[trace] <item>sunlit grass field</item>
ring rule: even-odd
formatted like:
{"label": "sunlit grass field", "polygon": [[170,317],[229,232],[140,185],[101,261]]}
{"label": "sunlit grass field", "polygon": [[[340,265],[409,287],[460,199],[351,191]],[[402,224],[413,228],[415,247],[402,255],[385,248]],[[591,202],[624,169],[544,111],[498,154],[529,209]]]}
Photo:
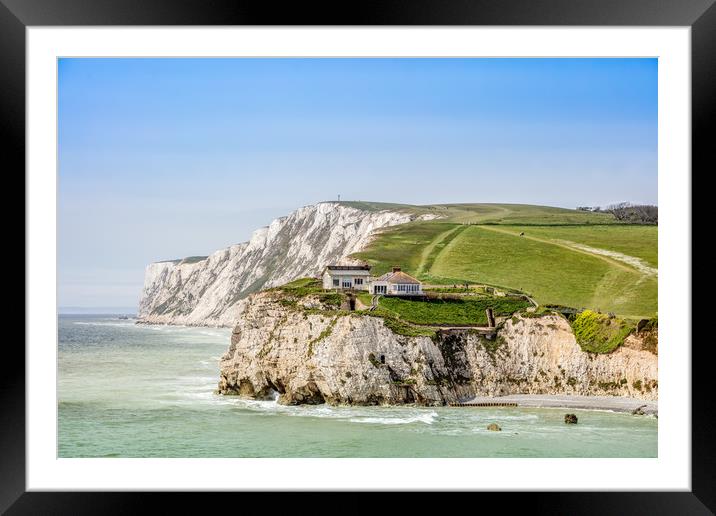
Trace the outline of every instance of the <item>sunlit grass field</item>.
{"label": "sunlit grass field", "polygon": [[[584,215],[605,215],[540,207],[526,207],[522,210],[518,205],[451,205],[446,211],[446,219],[415,222],[384,230],[364,251],[353,255],[374,265],[373,274],[381,274],[398,265],[428,284],[481,283],[515,289],[530,293],[540,304],[560,304],[574,307],[613,312],[625,317],[652,317],[657,311],[658,228],[654,226],[598,224],[588,217],[580,224],[574,222]],[[509,213],[504,212],[503,221],[530,220],[521,224],[496,222],[496,209],[509,206]],[[482,217],[480,222],[465,223],[452,221],[472,217]],[[645,267],[635,266],[634,260]]]}
{"label": "sunlit grass field", "polygon": [[506,226],[500,228],[517,234],[524,232],[525,236],[556,240],[564,240],[602,249],[606,249],[642,259],[651,267],[658,268],[658,227],[651,225],[619,225],[555,226]]}
{"label": "sunlit grass field", "polygon": [[492,308],[495,315],[509,315],[531,305],[523,299],[508,297],[476,296],[467,296],[461,299],[446,299],[433,298],[426,300],[415,300],[390,297],[380,298],[379,307],[399,316],[401,320],[417,324],[464,325],[487,325],[486,308]]}

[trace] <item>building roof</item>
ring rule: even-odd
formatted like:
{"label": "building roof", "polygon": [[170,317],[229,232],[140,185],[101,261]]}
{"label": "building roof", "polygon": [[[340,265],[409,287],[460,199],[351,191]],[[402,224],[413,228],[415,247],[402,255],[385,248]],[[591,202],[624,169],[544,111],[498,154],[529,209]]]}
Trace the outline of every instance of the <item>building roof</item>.
{"label": "building roof", "polygon": [[332,270],[340,270],[347,271],[358,270],[362,270],[369,271],[372,267],[369,265],[328,265],[325,269]]}
{"label": "building roof", "polygon": [[421,282],[415,278],[401,271],[395,272],[390,272],[383,275],[378,278],[377,277],[377,281],[384,281],[389,283],[400,284],[421,284]]}

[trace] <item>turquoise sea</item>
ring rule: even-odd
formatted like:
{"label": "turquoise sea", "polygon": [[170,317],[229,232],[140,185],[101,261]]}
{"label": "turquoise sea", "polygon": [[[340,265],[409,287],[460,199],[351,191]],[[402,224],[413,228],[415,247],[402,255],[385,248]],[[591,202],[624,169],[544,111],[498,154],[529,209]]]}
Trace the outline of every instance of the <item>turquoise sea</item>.
{"label": "turquoise sea", "polygon": [[[215,395],[219,359],[228,346],[230,330],[223,329],[136,325],[133,320],[121,320],[117,315],[60,315],[59,320],[59,422],[58,457],[657,457],[657,420],[652,417],[602,411],[568,410],[578,415],[579,425],[564,425],[565,409],[376,407],[282,406],[272,401],[253,401]],[[501,425],[502,432],[490,432],[485,428],[492,422]]]}

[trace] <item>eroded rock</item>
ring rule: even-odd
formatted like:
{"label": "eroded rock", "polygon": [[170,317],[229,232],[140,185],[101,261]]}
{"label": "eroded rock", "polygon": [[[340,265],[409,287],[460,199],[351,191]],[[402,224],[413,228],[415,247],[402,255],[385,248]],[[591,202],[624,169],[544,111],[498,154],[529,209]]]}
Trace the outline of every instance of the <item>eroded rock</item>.
{"label": "eroded rock", "polygon": [[467,331],[430,337],[409,337],[396,334],[384,325],[383,319],[356,312],[324,312],[285,306],[273,292],[260,292],[241,302],[241,317],[232,335],[231,344],[220,364],[219,392],[250,397],[267,397],[279,393],[279,402],[288,404],[315,403],[370,405],[415,403],[421,405],[443,405],[476,396],[496,396],[512,394],[561,394],[626,396],[643,399],[657,399],[657,357],[647,351],[621,347],[609,354],[591,354],[581,350],[566,319],[555,315],[507,319],[492,341]]}

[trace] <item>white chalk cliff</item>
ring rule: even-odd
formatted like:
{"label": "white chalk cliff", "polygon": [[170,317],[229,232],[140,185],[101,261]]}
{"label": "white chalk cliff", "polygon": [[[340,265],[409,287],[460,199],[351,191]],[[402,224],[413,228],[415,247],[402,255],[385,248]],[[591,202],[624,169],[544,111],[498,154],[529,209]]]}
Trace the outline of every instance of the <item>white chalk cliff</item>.
{"label": "white chalk cliff", "polygon": [[269,226],[256,230],[249,241],[220,250],[201,260],[182,260],[153,263],[147,266],[138,313],[140,321],[148,323],[190,325],[222,326],[233,327],[237,320],[237,304],[250,293],[289,282],[300,277],[317,275],[324,265],[343,259],[365,247],[375,230],[409,222],[418,218],[435,218],[434,214],[418,216],[407,212],[386,210],[378,211],[367,211],[332,202],[324,202],[300,208],[287,216],[276,219]]}
{"label": "white chalk cliff", "polygon": [[531,317],[517,316],[507,320],[492,342],[471,332],[410,337],[396,334],[384,324],[384,320],[366,313],[305,311],[281,303],[280,294],[269,291],[255,294],[241,302],[239,320],[233,331],[230,347],[221,360],[218,392],[268,400],[278,393],[280,402],[288,404],[321,403],[362,405],[416,403],[426,405],[442,405],[474,396],[498,396],[512,394],[558,394],[624,396],[655,401],[658,396],[657,355],[642,348],[638,336],[631,336],[631,342],[608,354],[595,354],[582,351],[567,321],[558,315]]}

